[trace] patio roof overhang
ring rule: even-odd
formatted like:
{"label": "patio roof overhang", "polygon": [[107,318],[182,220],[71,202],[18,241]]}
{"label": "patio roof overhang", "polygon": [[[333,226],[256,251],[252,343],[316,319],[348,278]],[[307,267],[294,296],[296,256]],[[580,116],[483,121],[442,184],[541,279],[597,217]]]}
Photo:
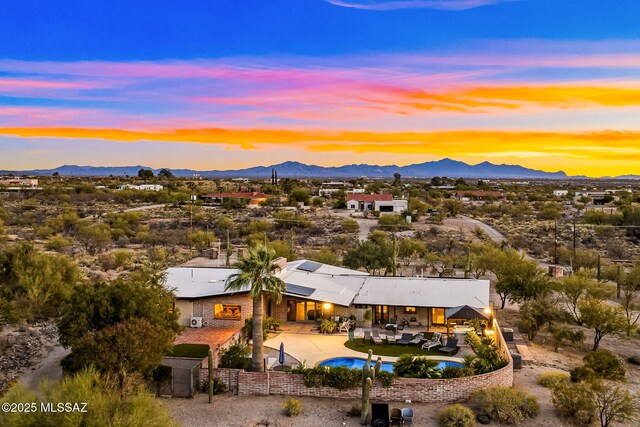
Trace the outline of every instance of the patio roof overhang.
{"label": "patio roof overhang", "polygon": [[483,309],[478,308],[467,305],[460,306],[449,308],[445,310],[445,318],[450,319],[469,320],[473,319],[477,319],[489,321],[489,316],[483,312]]}

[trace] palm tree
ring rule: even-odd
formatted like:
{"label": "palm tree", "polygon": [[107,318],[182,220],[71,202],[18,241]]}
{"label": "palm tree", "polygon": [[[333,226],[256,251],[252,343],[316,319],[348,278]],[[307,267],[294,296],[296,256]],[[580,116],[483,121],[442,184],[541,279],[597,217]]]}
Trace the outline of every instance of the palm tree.
{"label": "palm tree", "polygon": [[276,304],[280,303],[283,294],[286,290],[284,282],[274,275],[281,269],[276,262],[275,252],[262,245],[258,245],[254,248],[250,249],[247,257],[232,265],[240,271],[232,275],[226,280],[225,290],[238,291],[248,291],[253,301],[253,328],[252,371],[259,372],[264,372],[263,338],[263,318],[264,292],[269,293],[271,298]]}

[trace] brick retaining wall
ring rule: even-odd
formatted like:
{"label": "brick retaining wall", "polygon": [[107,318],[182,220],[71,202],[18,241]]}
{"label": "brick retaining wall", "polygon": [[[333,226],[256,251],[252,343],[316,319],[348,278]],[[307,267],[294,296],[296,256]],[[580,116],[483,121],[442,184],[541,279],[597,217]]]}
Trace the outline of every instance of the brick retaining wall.
{"label": "brick retaining wall", "polygon": [[[414,402],[437,403],[452,403],[468,400],[471,393],[477,389],[493,386],[511,386],[513,382],[513,363],[506,344],[496,323],[494,329],[497,333],[499,347],[503,356],[509,360],[508,365],[496,371],[485,374],[459,378],[443,379],[426,379],[394,378],[391,387],[385,387],[376,381],[371,391],[371,398],[376,400],[395,401],[410,400]],[[360,387],[344,390],[326,387],[305,387],[302,374],[293,374],[288,372],[270,371],[266,373],[247,372],[235,369],[215,368],[214,377],[224,382],[228,390],[238,395],[276,395],[322,397],[353,399],[359,398],[361,392]],[[208,369],[201,369],[201,380],[204,384],[208,379]]]}

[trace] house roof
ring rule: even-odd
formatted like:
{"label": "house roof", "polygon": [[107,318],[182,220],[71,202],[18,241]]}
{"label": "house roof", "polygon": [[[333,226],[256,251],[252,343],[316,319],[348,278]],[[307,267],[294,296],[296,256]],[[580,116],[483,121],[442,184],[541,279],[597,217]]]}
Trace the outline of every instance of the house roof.
{"label": "house roof", "polygon": [[347,197],[347,201],[371,202],[378,201],[393,201],[393,195],[388,193],[384,194],[366,194],[350,193]]}
{"label": "house roof", "polygon": [[[286,268],[279,273],[287,288],[286,295],[344,306],[355,304],[432,307],[454,307],[463,304],[482,307],[489,306],[489,280],[449,279],[371,276],[364,272],[303,260],[286,263]],[[192,299],[232,294],[224,289],[226,279],[239,270],[224,268],[201,268],[178,267],[166,269],[166,286],[175,290],[178,299]]]}
{"label": "house roof", "polygon": [[225,197],[230,198],[246,198],[244,199],[268,198],[268,195],[258,192],[223,192],[217,193],[207,194],[201,197],[216,198],[216,197],[221,198]]}

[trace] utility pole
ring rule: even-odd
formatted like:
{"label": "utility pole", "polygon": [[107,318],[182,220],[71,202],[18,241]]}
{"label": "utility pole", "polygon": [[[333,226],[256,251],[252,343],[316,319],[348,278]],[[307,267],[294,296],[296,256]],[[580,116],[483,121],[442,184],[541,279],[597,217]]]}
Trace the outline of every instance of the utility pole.
{"label": "utility pole", "polygon": [[575,266],[575,271],[578,271],[579,268],[576,262],[576,232],[577,234],[576,227],[576,219],[577,218],[573,217],[573,262]]}
{"label": "utility pole", "polygon": [[229,266],[230,262],[231,250],[229,232],[228,228],[226,231],[226,266]]}

